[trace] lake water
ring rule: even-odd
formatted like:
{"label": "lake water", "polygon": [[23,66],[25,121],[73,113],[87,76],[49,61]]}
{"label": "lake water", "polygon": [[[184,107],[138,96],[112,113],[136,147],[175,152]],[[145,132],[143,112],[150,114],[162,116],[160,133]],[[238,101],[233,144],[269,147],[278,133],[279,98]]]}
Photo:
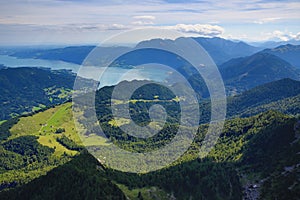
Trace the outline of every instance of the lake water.
{"label": "lake water", "polygon": [[[151,80],[160,82],[165,81],[170,73],[170,71],[166,70],[156,67],[151,68],[151,67],[138,68],[128,69],[117,67],[110,67],[106,70],[102,67],[87,67],[80,71],[80,75],[86,78],[92,78],[96,80],[100,80],[100,87],[114,85],[124,80]],[[18,58],[6,55],[0,55],[0,63],[8,67],[43,67],[50,68],[54,70],[62,69],[66,69],[71,70],[76,73],[78,72],[81,66],[76,64],[60,61],[45,60],[39,59]],[[103,73],[100,79],[99,76]]]}
{"label": "lake water", "polygon": [[0,55],[0,64],[2,64],[8,67],[45,67],[53,69],[68,69],[74,71],[72,72],[77,72],[80,67],[80,65],[69,63],[61,61],[54,61],[48,60],[36,59],[18,58],[6,55]]}

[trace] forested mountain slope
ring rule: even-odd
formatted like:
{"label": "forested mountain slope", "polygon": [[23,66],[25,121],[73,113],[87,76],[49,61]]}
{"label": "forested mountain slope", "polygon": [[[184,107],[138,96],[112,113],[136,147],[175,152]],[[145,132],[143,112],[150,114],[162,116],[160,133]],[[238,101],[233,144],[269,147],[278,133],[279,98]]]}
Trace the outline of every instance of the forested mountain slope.
{"label": "forested mountain slope", "polygon": [[1,104],[0,113],[0,120],[7,119],[12,116],[18,115],[23,113],[30,112],[49,106],[62,103],[70,98],[74,82],[76,76],[72,72],[65,70],[60,70],[54,71],[44,68],[34,68],[22,67],[20,68],[4,68],[0,69],[0,94],[1,92],[0,100]]}
{"label": "forested mountain slope", "polygon": [[[1,199],[17,199],[21,196],[28,199],[48,199],[60,197],[79,199],[83,197],[94,199],[95,196],[102,195],[100,199],[123,199],[123,195],[112,182],[122,184],[118,186],[128,195],[138,200],[142,196],[146,199],[154,195],[162,195],[163,199],[169,199],[173,196],[179,199],[191,198],[196,199],[242,199],[244,187],[249,189],[249,185],[257,184],[261,197],[268,199],[283,199],[287,193],[290,199],[297,199],[297,193],[299,185],[296,174],[299,158],[298,154],[300,143],[296,136],[299,130],[296,119],[276,112],[269,111],[253,117],[242,119],[238,118],[227,121],[218,143],[205,159],[199,159],[198,150],[208,125],[200,126],[196,139],[187,152],[177,161],[165,169],[141,175],[115,171],[104,167],[83,151],[77,156],[70,151],[78,142],[72,144],[76,139],[71,125],[65,118],[65,124],[57,125],[51,129],[46,128],[40,135],[31,136],[30,132],[22,129],[22,136],[16,135],[14,127],[24,120],[30,120],[30,116],[23,118],[10,129],[12,136],[0,142],[5,154],[1,155],[2,162],[1,190],[0,195]],[[11,174],[10,179],[5,178],[10,170],[15,173],[19,171],[18,179]],[[28,183],[26,175],[29,168],[34,180]],[[64,136],[68,142],[56,143],[53,137],[58,142]],[[58,127],[64,128],[65,132],[55,133]],[[16,147],[23,145],[26,152],[21,151]],[[67,106],[62,106],[56,112],[62,112]],[[59,144],[66,148],[61,152]],[[37,144],[28,146],[26,141],[31,141],[30,144]],[[60,161],[53,159],[60,155]],[[279,179],[283,172],[287,175]],[[46,172],[47,176],[40,176]],[[17,189],[6,190],[13,187]],[[35,115],[43,115],[42,112]],[[63,166],[51,169],[59,165]],[[43,140],[44,136],[49,139]],[[64,151],[69,153],[60,154]],[[25,175],[20,176],[21,172]],[[149,189],[154,187],[158,189]]]}

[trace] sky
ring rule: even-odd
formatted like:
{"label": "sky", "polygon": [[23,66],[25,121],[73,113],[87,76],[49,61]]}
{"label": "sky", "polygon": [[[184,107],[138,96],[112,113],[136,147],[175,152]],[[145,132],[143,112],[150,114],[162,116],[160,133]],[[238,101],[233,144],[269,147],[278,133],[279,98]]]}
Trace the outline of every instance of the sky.
{"label": "sky", "polygon": [[149,27],[156,27],[178,31],[187,36],[219,37],[247,41],[265,41],[270,40],[277,41],[300,40],[300,0],[256,0],[252,1],[238,0],[122,0],[29,0],[12,0],[8,1],[0,0],[0,45],[24,45],[47,44],[97,44],[116,34],[133,29]]}

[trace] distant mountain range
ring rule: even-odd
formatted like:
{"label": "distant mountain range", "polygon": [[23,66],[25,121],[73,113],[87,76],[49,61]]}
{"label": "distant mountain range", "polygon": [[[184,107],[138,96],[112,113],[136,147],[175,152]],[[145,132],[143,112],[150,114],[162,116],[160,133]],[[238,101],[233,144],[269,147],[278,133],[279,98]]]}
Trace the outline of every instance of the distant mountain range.
{"label": "distant mountain range", "polygon": [[[299,62],[294,55],[299,55],[299,47],[300,43],[299,41],[277,42],[269,42],[263,43],[258,46],[253,46],[241,41],[235,41],[227,40],[222,38],[214,37],[215,38],[198,37],[192,38],[201,45],[209,54],[218,66],[219,65],[234,58],[249,56],[262,50],[266,48],[272,48],[264,50],[264,51],[278,56],[284,59],[294,66],[299,67]],[[96,47],[94,46],[72,46],[68,47],[50,49],[40,48],[42,49],[32,48],[28,49],[24,48],[11,48],[7,50],[2,49],[1,53],[21,58],[35,58],[51,60],[60,60],[77,64],[81,64],[89,53]],[[161,43],[175,42],[178,40],[183,40],[187,38],[179,38],[175,40],[151,39],[153,40],[143,41],[137,44],[138,48],[144,46],[150,43],[156,44]],[[128,47],[100,47],[105,51],[114,51],[120,49],[131,49]],[[147,58],[139,58],[142,60]]]}
{"label": "distant mountain range", "polygon": [[294,67],[286,61],[274,55],[268,53],[262,52],[258,53],[250,56],[233,59],[223,64],[219,68],[221,73],[228,90],[232,92],[232,91],[236,90],[238,92],[246,90],[262,84],[270,82],[284,78],[289,78],[299,80],[300,76],[299,70]]}
{"label": "distant mountain range", "polygon": [[[243,42],[236,42],[228,40],[221,38],[210,38],[198,37],[193,39],[203,46],[204,48],[210,55],[216,63],[216,64],[220,64],[231,59],[243,56],[248,56],[263,49],[260,47],[255,47],[247,44]],[[86,57],[96,46],[72,46],[74,47],[59,48],[47,50],[43,49],[37,50],[18,50],[14,52],[9,51],[10,55],[13,56],[23,58],[35,58],[53,60],[60,60],[77,64],[81,64]],[[140,42],[137,46],[142,46],[149,43],[158,43],[175,42],[178,40],[183,40],[186,38],[179,38],[174,41],[170,40],[156,39],[145,41]],[[103,47],[104,50],[110,50],[114,51],[119,48],[125,48],[123,47],[117,47],[107,48]],[[142,60],[147,58],[139,58]]]}
{"label": "distant mountain range", "polygon": [[26,49],[16,50],[17,51],[10,54],[10,55],[15,57],[22,58],[33,58],[51,60],[59,60],[67,62],[69,62],[77,64],[81,64],[86,57],[95,47],[96,46],[71,46],[73,47],[69,47],[52,49],[44,50],[46,49],[34,49],[30,50]]}
{"label": "distant mountain range", "polygon": [[[219,63],[219,68],[229,95],[235,94],[250,89],[259,85],[285,78],[300,80],[300,71],[296,68],[300,63],[298,58],[300,57],[300,46],[290,45],[281,46],[274,49],[267,49],[257,52],[259,49],[242,42],[234,42],[220,38],[193,38],[207,50],[216,63]],[[153,50],[147,50],[147,52],[143,52],[138,56],[134,54],[130,57],[124,58],[125,62],[130,62],[130,64],[135,65],[151,61],[151,56],[154,57],[156,62],[160,61],[164,64],[171,66],[180,71],[191,83],[195,90],[199,93],[201,97],[208,97],[209,95],[208,90],[202,78],[194,74],[196,71],[190,71],[187,63],[165,52],[156,52]],[[175,41],[169,40],[155,39],[139,43],[139,47],[147,46],[151,43],[159,45],[162,45],[186,39],[184,38],[179,38]],[[220,65],[221,62],[228,60],[228,61]]]}
{"label": "distant mountain range", "polygon": [[[208,53],[212,58],[217,65],[218,65],[233,58],[235,58],[243,56],[247,56],[257,52],[263,48],[261,48],[252,46],[240,41],[237,42],[216,37],[212,38],[200,37],[194,37],[196,38],[192,38],[193,39],[201,45]],[[148,46],[149,46],[149,43],[152,44],[162,45],[170,43],[175,43],[180,40],[187,40],[191,38],[177,38],[179,39],[173,40],[154,39],[147,41],[140,42],[137,46],[139,47]]]}
{"label": "distant mountain range", "polygon": [[199,37],[197,38],[192,38],[195,40],[206,50],[215,62],[218,66],[219,65],[233,58],[248,56],[253,54],[263,49],[260,47],[255,47],[241,41],[234,41],[228,40],[221,38],[216,37],[214,38],[207,38]]}
{"label": "distant mountain range", "polygon": [[300,45],[300,40],[289,40],[287,41],[274,41],[258,42],[250,42],[249,44],[257,47],[268,48],[274,48],[280,46],[289,44],[296,45]]}
{"label": "distant mountain range", "polygon": [[295,45],[288,44],[280,46],[272,49],[266,49],[261,52],[272,54],[277,56],[288,62],[295,67],[299,68],[300,70],[300,45]]}

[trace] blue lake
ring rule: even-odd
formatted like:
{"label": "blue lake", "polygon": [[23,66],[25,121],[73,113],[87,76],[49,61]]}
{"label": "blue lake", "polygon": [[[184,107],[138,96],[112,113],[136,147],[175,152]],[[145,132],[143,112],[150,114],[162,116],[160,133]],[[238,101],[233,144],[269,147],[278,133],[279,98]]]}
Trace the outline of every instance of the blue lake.
{"label": "blue lake", "polygon": [[[151,80],[159,82],[165,81],[169,75],[170,71],[156,67],[153,68],[149,67],[128,69],[117,67],[110,67],[106,69],[102,67],[87,67],[82,72],[82,67],[80,71],[80,75],[87,78],[92,78],[96,80],[100,80],[100,87],[114,85],[124,80]],[[18,58],[6,55],[0,55],[0,63],[8,67],[43,67],[50,68],[54,70],[65,69],[71,70],[76,73],[78,72],[81,66],[76,64],[61,61],[57,61],[37,59]],[[101,77],[99,76],[103,73]],[[105,70],[105,73],[102,72]]]}

